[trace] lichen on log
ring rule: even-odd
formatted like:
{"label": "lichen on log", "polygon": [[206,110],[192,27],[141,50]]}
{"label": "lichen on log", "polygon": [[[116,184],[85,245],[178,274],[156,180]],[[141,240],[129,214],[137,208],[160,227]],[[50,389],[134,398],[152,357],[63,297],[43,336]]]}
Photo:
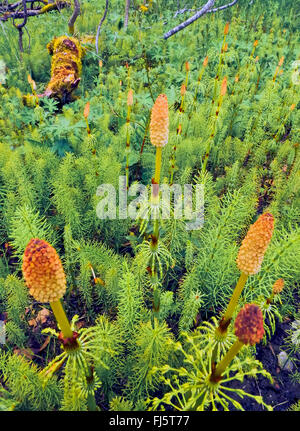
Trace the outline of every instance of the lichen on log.
{"label": "lichen on log", "polygon": [[79,86],[82,65],[81,60],[85,53],[85,51],[78,40],[73,37],[62,36],[53,39],[47,46],[48,51],[52,55],[51,70],[51,78],[44,93],[38,96],[41,97],[52,97],[58,99],[63,103],[67,103],[73,99],[72,92]]}

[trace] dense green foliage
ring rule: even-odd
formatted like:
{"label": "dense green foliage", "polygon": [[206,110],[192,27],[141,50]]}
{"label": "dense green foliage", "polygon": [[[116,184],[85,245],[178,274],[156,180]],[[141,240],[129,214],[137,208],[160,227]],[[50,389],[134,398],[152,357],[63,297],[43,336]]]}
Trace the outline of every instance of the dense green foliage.
{"label": "dense green foliage", "polygon": [[[83,337],[87,328],[92,327],[100,349],[91,356],[97,377],[96,398],[101,409],[136,410],[159,408],[160,402],[173,405],[171,398],[185,392],[187,397],[196,397],[195,381],[188,385],[195,371],[192,356],[201,344],[198,327],[203,319],[218,317],[229,301],[240,273],[235,262],[239,247],[249,227],[262,212],[271,212],[275,219],[274,233],[259,273],[248,278],[238,306],[251,302],[261,303],[270,296],[275,280],[283,278],[286,286],[271,310],[274,316],[266,335],[271,336],[279,319],[287,316],[297,319],[300,272],[300,150],[299,81],[292,65],[299,57],[299,11],[292,0],[240,1],[235,7],[206,15],[165,42],[163,34],[184,19],[182,15],[174,16],[177,2],[153,1],[147,11],[140,10],[137,3],[131,12],[127,32],[123,27],[124,2],[113,0],[100,33],[98,56],[93,43],[83,39],[95,33],[104,10],[104,1],[82,1],[82,13],[75,23],[75,36],[80,37],[87,53],[83,59],[82,78],[72,103],[61,106],[53,99],[42,98],[38,106],[24,106],[22,96],[32,92],[27,79],[29,73],[37,85],[37,93],[43,93],[50,78],[50,57],[46,47],[53,37],[66,34],[69,9],[29,18],[30,49],[24,32],[24,53],[20,54],[17,44],[17,32],[9,22],[0,23],[0,58],[7,66],[6,80],[0,87],[0,312],[5,317],[7,341],[0,354],[0,410],[84,410],[88,408],[80,384],[71,390],[75,370],[64,371],[73,376],[71,380],[62,376],[62,369],[45,380],[41,372],[61,351],[53,331],[47,346],[39,351],[47,336],[30,323],[41,309],[50,307],[32,300],[22,279],[22,255],[29,240],[38,236],[54,246],[62,259],[68,283],[64,306],[69,317],[78,315]],[[155,288],[160,292],[160,307],[155,327],[151,323],[153,285],[149,275],[149,267],[155,260],[148,245],[152,228],[151,222],[140,235],[138,222],[128,219],[100,220],[95,211],[100,198],[95,193],[100,184],[113,184],[118,191],[120,175],[125,175],[126,158],[125,153],[127,126],[130,134],[129,180],[149,185],[154,172],[155,150],[150,143],[148,128],[151,107],[160,92],[168,95],[170,126],[169,142],[163,150],[161,182],[169,183],[172,160],[175,156],[174,184],[203,184],[205,192],[204,226],[201,230],[187,231],[182,220],[162,220],[160,226],[160,250],[157,257],[159,282]],[[245,348],[231,369],[240,378],[262,368],[255,359],[255,348]],[[216,117],[216,107],[223,77],[227,77],[227,89]],[[134,89],[129,127],[126,122],[128,89]],[[241,408],[235,401],[226,402],[216,398],[217,409]],[[183,110],[179,109],[182,98],[180,89],[187,76],[186,61],[189,69]],[[206,172],[200,167],[214,130]],[[83,110],[90,101],[89,125],[92,133],[87,133]],[[196,368],[205,360],[205,348],[195,354]],[[226,21],[230,23],[226,49],[221,53]],[[43,327],[57,328],[51,315]],[[174,403],[189,409],[197,408],[192,403]],[[215,408],[214,404],[202,400],[205,408]],[[201,369],[201,377],[210,371]],[[208,65],[202,65],[208,55]]]}

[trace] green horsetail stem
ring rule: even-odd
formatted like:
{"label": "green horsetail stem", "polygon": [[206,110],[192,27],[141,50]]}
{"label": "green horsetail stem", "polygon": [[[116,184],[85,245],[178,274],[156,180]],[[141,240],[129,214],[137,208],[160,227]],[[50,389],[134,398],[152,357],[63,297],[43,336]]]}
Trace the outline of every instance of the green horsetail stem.
{"label": "green horsetail stem", "polygon": [[197,80],[197,84],[193,100],[193,107],[192,111],[193,111],[195,106],[199,90],[200,83],[202,79],[204,73],[207,65],[208,63],[208,56],[206,56],[203,62],[203,65],[201,69]]}
{"label": "green horsetail stem", "polygon": [[156,147],[156,152],[155,169],[154,182],[157,184],[159,184],[160,178],[161,169],[162,155],[162,147]]}
{"label": "green horsetail stem", "polygon": [[91,132],[89,125],[88,120],[86,117],[85,119],[87,127],[87,132],[89,136]]}
{"label": "green horsetail stem", "polygon": [[86,122],[87,128],[87,132],[89,136],[91,132],[90,127],[88,122],[88,118],[90,110],[90,102],[87,102],[84,109],[84,117]]}
{"label": "green horsetail stem", "polygon": [[283,132],[284,131],[288,120],[293,110],[295,109],[296,105],[294,102],[290,107],[290,108],[284,119],[281,124],[278,130],[274,136],[275,141],[278,142],[281,136],[281,132]]}
{"label": "green horsetail stem", "polygon": [[245,344],[239,340],[236,340],[234,344],[231,347],[223,358],[217,366],[213,371],[210,377],[210,381],[215,383],[219,382],[222,378],[222,375],[231,362],[238,353],[243,346]]}
{"label": "green horsetail stem", "polygon": [[227,77],[224,77],[221,87],[220,95],[214,117],[212,126],[212,130],[210,135],[208,139],[207,145],[205,153],[203,157],[202,169],[202,173],[205,172],[211,148],[212,143],[214,139],[216,130],[216,126],[220,110],[222,105],[223,99],[226,93],[227,89]]}
{"label": "green horsetail stem", "polygon": [[222,334],[226,333],[234,312],[236,306],[240,297],[242,291],[245,285],[249,275],[242,272],[236,286],[234,290],[230,301],[217,329],[218,332]]}
{"label": "green horsetail stem", "polygon": [[[226,338],[228,328],[232,318],[234,311],[239,299],[242,291],[248,278],[248,275],[242,272],[235,288],[232,295],[231,299],[223,316],[220,321],[218,326],[215,331],[215,336],[218,338]],[[213,350],[211,362],[213,368],[216,361],[218,346],[217,344]]]}
{"label": "green horsetail stem", "polygon": [[170,162],[171,162],[171,170],[170,185],[174,184],[173,183],[173,179],[175,167],[176,157],[177,143],[178,145],[181,136],[182,130],[182,116],[184,113],[184,101],[188,83],[189,71],[190,70],[188,61],[185,65],[186,69],[186,75],[185,84],[182,85],[181,90],[181,102],[179,110],[179,115],[178,124],[176,132],[176,143],[174,144]]}
{"label": "green horsetail stem", "polygon": [[130,142],[130,132],[129,130],[130,122],[131,106],[129,105],[127,110],[126,127],[126,188],[128,191],[129,187],[129,160]]}
{"label": "green horsetail stem", "polygon": [[64,338],[72,338],[73,336],[73,332],[70,325],[69,321],[66,315],[60,300],[55,301],[49,303],[53,311],[55,317],[59,325]]}
{"label": "green horsetail stem", "polygon": [[222,375],[226,369],[242,347],[244,345],[254,345],[260,342],[263,338],[265,332],[264,329],[264,323],[263,314],[260,308],[255,304],[246,304],[239,312],[236,318],[234,326],[234,332],[237,338],[237,339],[216,367],[214,363],[212,365],[212,372],[209,380],[213,383],[217,383],[222,379]]}
{"label": "green horsetail stem", "polygon": [[198,76],[196,88],[193,100],[193,104],[188,116],[188,120],[187,128],[185,132],[185,137],[187,136],[189,127],[190,126],[190,122],[192,115],[192,114],[195,110],[196,103],[200,85],[203,75],[208,63],[208,56],[206,56],[203,62],[203,63],[202,67]]}
{"label": "green horsetail stem", "polygon": [[272,79],[275,84],[276,78],[277,76],[281,66],[282,66],[284,60],[284,56],[282,56],[278,63],[278,64],[275,71],[274,75]]}
{"label": "green horsetail stem", "polygon": [[228,33],[229,29],[229,23],[227,22],[224,29],[224,36],[222,45],[219,58],[219,62],[218,67],[217,74],[215,78],[214,85],[213,96],[212,101],[212,105],[214,105],[216,96],[217,86],[219,82],[222,70],[223,60],[224,52],[225,52],[224,48],[226,43],[226,37]]}

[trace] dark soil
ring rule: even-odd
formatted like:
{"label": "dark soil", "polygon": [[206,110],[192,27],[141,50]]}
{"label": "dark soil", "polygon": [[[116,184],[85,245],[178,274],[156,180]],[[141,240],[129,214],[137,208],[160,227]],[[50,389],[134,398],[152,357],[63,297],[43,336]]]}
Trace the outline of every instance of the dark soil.
{"label": "dark soil", "polygon": [[[297,402],[300,398],[300,384],[292,381],[292,374],[296,371],[296,367],[292,373],[281,369],[278,364],[277,356],[283,349],[284,340],[287,336],[286,331],[290,329],[291,325],[291,321],[287,319],[282,323],[277,323],[276,329],[275,333],[269,342],[265,345],[259,344],[256,348],[257,353],[256,358],[261,361],[264,367],[271,375],[273,379],[273,384],[265,377],[258,375],[257,379],[246,377],[241,387],[248,393],[262,396],[265,403],[272,406],[275,411],[285,411],[293,404]],[[246,411],[257,411],[266,410],[266,408],[258,404],[250,398],[244,398],[241,403]],[[293,356],[300,361],[300,352]]]}

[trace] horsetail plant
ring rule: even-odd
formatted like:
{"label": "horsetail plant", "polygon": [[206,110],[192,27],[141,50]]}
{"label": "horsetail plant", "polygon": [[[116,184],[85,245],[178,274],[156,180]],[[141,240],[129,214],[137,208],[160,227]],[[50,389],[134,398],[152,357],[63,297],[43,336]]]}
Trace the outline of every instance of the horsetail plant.
{"label": "horsetail plant", "polygon": [[239,312],[235,321],[235,340],[227,352],[216,367],[211,360],[212,350],[202,349],[198,342],[201,332],[194,334],[184,334],[186,340],[184,346],[179,341],[175,345],[176,351],[183,356],[184,366],[178,369],[167,365],[160,368],[154,367],[152,371],[154,375],[159,373],[161,381],[170,389],[161,399],[157,398],[149,399],[150,410],[157,410],[162,403],[180,411],[203,411],[209,409],[231,411],[231,404],[238,410],[245,410],[236,399],[236,395],[241,398],[250,397],[271,411],[272,407],[266,404],[260,396],[248,393],[242,389],[229,387],[227,383],[236,380],[242,381],[247,376],[254,376],[261,374],[272,381],[270,374],[263,369],[260,363],[249,356],[235,360],[243,346],[254,345],[260,342],[264,334],[263,319],[262,312],[256,304],[246,304]]}
{"label": "horsetail plant", "polygon": [[[162,148],[168,143],[169,129],[169,123],[168,102],[166,94],[160,94],[156,100],[151,112],[150,131],[150,140],[152,145],[156,147],[156,151],[155,170],[154,177],[152,180],[152,185],[151,204],[157,208],[159,205],[159,185],[161,172],[162,156]],[[157,217],[155,217],[152,238],[151,243],[153,248],[156,249],[159,237],[159,218],[157,213]]]}
{"label": "horsetail plant", "polygon": [[24,252],[22,269],[25,281],[31,295],[39,302],[49,302],[55,316],[60,326],[62,333],[62,339],[67,346],[77,347],[76,336],[72,330],[63,308],[60,300],[66,292],[66,277],[59,257],[56,251],[50,244],[45,241],[36,238],[30,240]]}
{"label": "horsetail plant", "polygon": [[32,78],[30,74],[28,74],[27,79],[28,82],[31,88],[31,90],[32,94],[28,94],[23,96],[22,99],[24,105],[34,107],[34,106],[38,107],[39,105],[39,99],[37,94],[36,91],[37,88],[36,83]]}
{"label": "horsetail plant", "polygon": [[277,76],[280,71],[280,67],[281,67],[284,61],[284,56],[282,56],[279,61],[272,79],[275,84],[276,78]]}
{"label": "horsetail plant", "polygon": [[227,77],[224,77],[224,78],[221,85],[220,95],[219,97],[217,106],[214,117],[212,121],[212,127],[210,135],[208,139],[208,140],[205,153],[203,157],[202,166],[202,172],[205,172],[210,152],[211,146],[215,136],[216,130],[217,121],[219,116],[219,114],[223,100],[224,97],[227,91]]}
{"label": "horsetail plant", "polygon": [[217,331],[221,334],[226,334],[229,325],[242,291],[249,276],[256,274],[260,271],[264,256],[272,237],[274,226],[274,218],[272,214],[268,213],[263,213],[249,229],[246,236],[242,242],[236,261],[238,267],[241,272],[240,277],[234,290],[230,301],[224,314],[221,320]]}
{"label": "horsetail plant", "polygon": [[176,141],[173,147],[173,149],[170,162],[171,166],[171,170],[170,185],[174,184],[173,183],[173,178],[175,169],[176,155],[177,146],[180,140],[180,139],[182,132],[182,116],[184,113],[184,102],[185,96],[187,89],[190,66],[188,62],[186,62],[185,65],[186,72],[186,76],[185,83],[182,84],[180,94],[181,92],[181,101],[179,109],[178,125],[176,131]]}
{"label": "horsetail plant", "polygon": [[126,188],[128,191],[129,187],[129,163],[130,143],[130,119],[131,111],[133,103],[133,90],[129,89],[127,97],[127,107],[126,128],[126,148],[125,152],[126,156]]}
{"label": "horsetail plant", "polygon": [[256,49],[258,45],[258,43],[259,43],[257,39],[256,39],[253,44],[253,48],[251,53],[251,57],[253,57]]}
{"label": "horsetail plant", "polygon": [[86,123],[87,127],[86,129],[89,136],[91,132],[88,120],[88,118],[90,111],[90,102],[87,102],[84,109],[84,116]]}
{"label": "horsetail plant", "polygon": [[31,88],[32,94],[35,101],[36,106],[40,105],[39,104],[39,101],[38,96],[36,92],[37,88],[36,83],[32,78],[30,74],[29,73],[27,79],[29,84]]}
{"label": "horsetail plant", "polygon": [[149,245],[152,258],[149,266],[151,275],[151,283],[153,286],[153,307],[152,324],[154,328],[154,316],[158,315],[160,307],[160,292],[158,286],[158,266],[161,267],[160,258],[160,252],[161,246],[159,243],[159,185],[161,173],[162,155],[162,148],[167,144],[169,135],[169,117],[167,96],[164,94],[160,94],[157,98],[152,108],[149,131],[150,129],[150,139],[151,143],[156,149],[155,170],[153,179],[152,177],[151,202],[151,207],[154,212],[154,218],[153,231]]}
{"label": "horsetail plant", "polygon": [[192,109],[189,115],[189,121],[191,118],[192,112],[194,111],[197,100],[197,98],[201,81],[204,73],[208,64],[208,56],[206,56],[203,62],[202,67],[200,71],[198,76],[196,88],[193,100],[193,104]]}
{"label": "horsetail plant", "polygon": [[159,184],[160,178],[161,166],[162,152],[162,148],[168,143],[169,131],[169,123],[168,102],[166,94],[160,94],[157,98],[152,108],[151,114],[150,129],[150,140],[152,145],[156,147],[156,151],[155,172],[153,182],[155,184]]}
{"label": "horsetail plant", "polygon": [[273,302],[275,295],[276,295],[280,294],[284,287],[284,281],[281,277],[280,279],[276,280],[274,284],[272,289],[272,293],[270,297],[266,300],[266,304],[270,304]]}
{"label": "horsetail plant", "polygon": [[220,54],[219,58],[219,62],[217,71],[217,75],[215,77],[214,83],[214,87],[212,101],[212,105],[214,105],[215,101],[216,94],[217,88],[221,75],[223,63],[223,59],[224,53],[225,51],[226,53],[228,45],[225,50],[226,42],[226,38],[229,31],[229,27],[230,23],[228,21],[225,25],[224,30],[224,36]]}
{"label": "horsetail plant", "polygon": [[29,242],[24,252],[22,268],[24,279],[31,295],[39,302],[45,303],[49,302],[61,330],[59,335],[53,331],[49,331],[57,335],[63,346],[64,352],[56,357],[42,372],[43,376],[48,378],[59,368],[66,362],[65,371],[65,383],[66,391],[71,393],[73,398],[80,397],[80,393],[86,396],[89,410],[98,410],[94,398],[94,392],[99,386],[99,382],[95,376],[93,367],[91,363],[94,357],[95,341],[95,335],[92,328],[82,331],[81,335],[73,329],[66,315],[62,305],[61,300],[66,291],[66,277],[59,257],[56,251],[50,244],[43,240],[36,238],[32,238]]}
{"label": "horsetail plant", "polygon": [[256,304],[246,304],[240,311],[237,316],[234,324],[235,334],[238,338],[217,366],[214,368],[210,377],[210,381],[216,383],[221,380],[226,369],[242,347],[247,344],[254,345],[262,340],[264,333],[264,321],[261,309]]}
{"label": "horsetail plant", "polygon": [[271,240],[274,226],[274,219],[271,213],[266,213],[261,215],[253,225],[251,225],[246,236],[242,242],[236,261],[237,265],[241,272],[240,276],[227,307],[218,324],[217,319],[213,319],[214,324],[206,323],[202,326],[208,337],[213,348],[212,359],[212,367],[216,362],[231,342],[232,340],[231,333],[227,331],[230,324],[236,308],[243,289],[248,279],[249,275],[257,274],[260,270],[264,255]]}
{"label": "horsetail plant", "polygon": [[204,73],[208,64],[208,56],[206,56],[202,64],[202,68],[200,70],[198,77],[195,91],[193,99],[193,103],[188,115],[188,122],[185,134],[185,138],[187,136],[189,127],[191,122],[192,114],[194,113],[196,105],[201,81]]}
{"label": "horsetail plant", "polygon": [[[277,279],[273,285],[271,295],[267,299],[259,297],[257,301],[256,301],[260,307],[263,313],[264,318],[264,322],[265,334],[263,340],[265,345],[267,341],[267,338],[274,334],[275,330],[276,322],[275,318],[276,316],[281,323],[282,317],[275,303],[277,299],[281,304],[280,294],[284,287],[285,281],[281,278]],[[267,325],[266,319],[269,321]]]}
{"label": "horsetail plant", "polygon": [[279,128],[278,129],[278,130],[274,136],[275,141],[277,142],[280,140],[281,134],[285,129],[287,122],[288,121],[290,116],[294,110],[296,106],[296,105],[294,102],[290,107]]}

